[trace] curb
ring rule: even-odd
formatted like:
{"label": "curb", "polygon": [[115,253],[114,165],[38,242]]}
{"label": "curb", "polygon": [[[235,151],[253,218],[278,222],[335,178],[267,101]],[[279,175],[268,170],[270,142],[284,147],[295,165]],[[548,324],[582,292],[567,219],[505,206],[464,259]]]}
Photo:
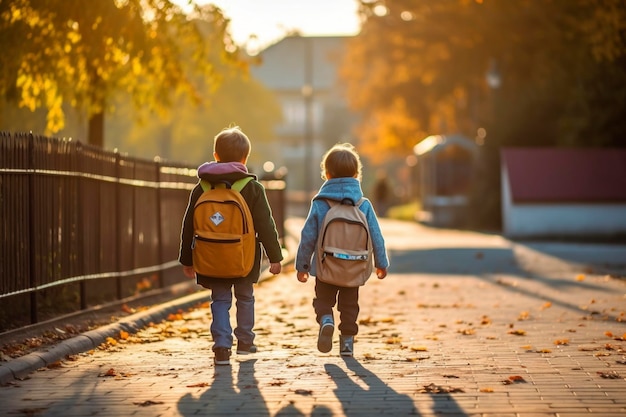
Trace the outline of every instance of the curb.
{"label": "curb", "polygon": [[160,322],[171,313],[210,300],[210,291],[201,291],[196,293],[167,302],[138,313],[128,316],[122,320],[84,333],[61,342],[45,350],[34,352],[12,360],[7,363],[0,365],[0,384],[5,384],[15,379],[22,379],[32,372],[55,363],[69,355],[82,353],[98,347],[109,337],[119,336],[120,331],[126,331],[130,333],[134,333],[152,322]]}
{"label": "curb", "polygon": [[[50,365],[61,360],[69,355],[80,354],[96,348],[105,342],[107,338],[118,336],[122,330],[133,334],[152,322],[160,322],[170,314],[210,300],[210,290],[201,290],[195,293],[158,305],[141,312],[130,315],[119,321],[81,334],[72,338],[63,341],[45,350],[33,352],[0,365],[0,385],[6,384],[16,379],[23,379],[36,370]],[[295,250],[287,250],[283,262],[283,266],[293,262]],[[261,271],[258,283],[269,279],[274,276],[266,269]]]}

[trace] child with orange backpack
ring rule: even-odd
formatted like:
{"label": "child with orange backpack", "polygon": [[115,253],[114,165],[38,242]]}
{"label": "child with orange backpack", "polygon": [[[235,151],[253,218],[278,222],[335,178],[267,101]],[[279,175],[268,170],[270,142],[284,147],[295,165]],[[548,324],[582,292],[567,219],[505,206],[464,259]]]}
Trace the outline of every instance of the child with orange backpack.
{"label": "child with orange backpack", "polygon": [[198,169],[199,183],[193,188],[183,220],[179,261],[183,266],[183,272],[190,278],[196,278],[198,284],[211,290],[211,307],[212,315],[211,332],[214,343],[213,350],[215,354],[214,363],[218,365],[229,365],[233,342],[233,331],[230,322],[230,309],[232,305],[233,289],[236,300],[236,326],[234,333],[237,339],[237,355],[256,353],[254,326],[254,301],[253,284],[259,281],[262,245],[269,260],[271,273],[277,274],[281,272],[282,251],[276,227],[264,188],[247,169],[246,164],[251,146],[249,139],[237,126],[222,130],[214,139],[214,161],[202,164]]}
{"label": "child with orange backpack", "polygon": [[321,165],[324,183],[313,200],[302,231],[296,258],[297,279],[301,282],[307,282],[309,274],[316,277],[313,305],[319,327],[317,349],[325,353],[331,351],[335,324],[332,310],[336,304],[340,315],[339,353],[343,356],[353,356],[354,336],[358,333],[359,289],[372,274],[372,263],[379,279],[385,279],[389,265],[384,241],[375,212],[369,200],[364,198],[360,183],[362,167],[359,156],[351,144],[337,144],[324,155]]}

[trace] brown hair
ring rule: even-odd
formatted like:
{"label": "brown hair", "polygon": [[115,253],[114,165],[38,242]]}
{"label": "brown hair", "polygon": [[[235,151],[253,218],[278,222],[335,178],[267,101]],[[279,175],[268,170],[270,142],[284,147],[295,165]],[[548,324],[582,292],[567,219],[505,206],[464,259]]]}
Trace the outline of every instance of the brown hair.
{"label": "brown hair", "polygon": [[349,143],[340,143],[335,145],[324,154],[321,164],[320,163],[322,179],[327,180],[327,173],[332,178],[340,178],[345,177],[349,178],[353,177],[361,180],[362,165],[358,154],[354,146]]}
{"label": "brown hair", "polygon": [[216,135],[214,139],[214,152],[219,156],[220,162],[239,162],[245,160],[250,155],[251,144],[249,139],[242,131],[239,126],[234,126],[232,127],[224,128],[221,132]]}

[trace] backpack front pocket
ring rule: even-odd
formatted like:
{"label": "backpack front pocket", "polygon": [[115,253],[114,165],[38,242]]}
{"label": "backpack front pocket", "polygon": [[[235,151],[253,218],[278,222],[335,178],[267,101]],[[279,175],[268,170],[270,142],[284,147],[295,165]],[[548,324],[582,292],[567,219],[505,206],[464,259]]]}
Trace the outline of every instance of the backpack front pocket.
{"label": "backpack front pocket", "polygon": [[242,255],[244,243],[240,235],[227,234],[223,233],[212,233],[203,235],[195,234],[192,245],[193,261],[194,268],[199,274],[211,277],[222,278],[234,278],[246,276],[250,268],[247,269]]}

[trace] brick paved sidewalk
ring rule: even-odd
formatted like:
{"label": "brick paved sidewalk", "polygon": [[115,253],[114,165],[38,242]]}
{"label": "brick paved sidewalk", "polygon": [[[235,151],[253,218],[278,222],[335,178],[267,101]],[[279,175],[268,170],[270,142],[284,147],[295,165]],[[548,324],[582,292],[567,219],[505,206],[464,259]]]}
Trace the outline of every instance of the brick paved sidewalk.
{"label": "brick paved sidewalk", "polygon": [[394,268],[386,280],[371,279],[361,291],[361,326],[353,359],[341,359],[336,347],[327,355],[316,351],[317,328],[311,306],[314,282],[298,283],[292,270],[257,286],[257,355],[234,356],[230,367],[215,367],[212,363],[209,308],[205,305],[143,330],[103,349],[83,353],[32,374],[30,378],[0,387],[0,415],[75,416],[177,415],[244,416],[529,416],[626,415],[626,348],[625,335],[626,282],[581,270],[575,265],[554,267],[554,260],[495,236],[449,231],[426,232],[417,225],[386,222],[384,226]]}

